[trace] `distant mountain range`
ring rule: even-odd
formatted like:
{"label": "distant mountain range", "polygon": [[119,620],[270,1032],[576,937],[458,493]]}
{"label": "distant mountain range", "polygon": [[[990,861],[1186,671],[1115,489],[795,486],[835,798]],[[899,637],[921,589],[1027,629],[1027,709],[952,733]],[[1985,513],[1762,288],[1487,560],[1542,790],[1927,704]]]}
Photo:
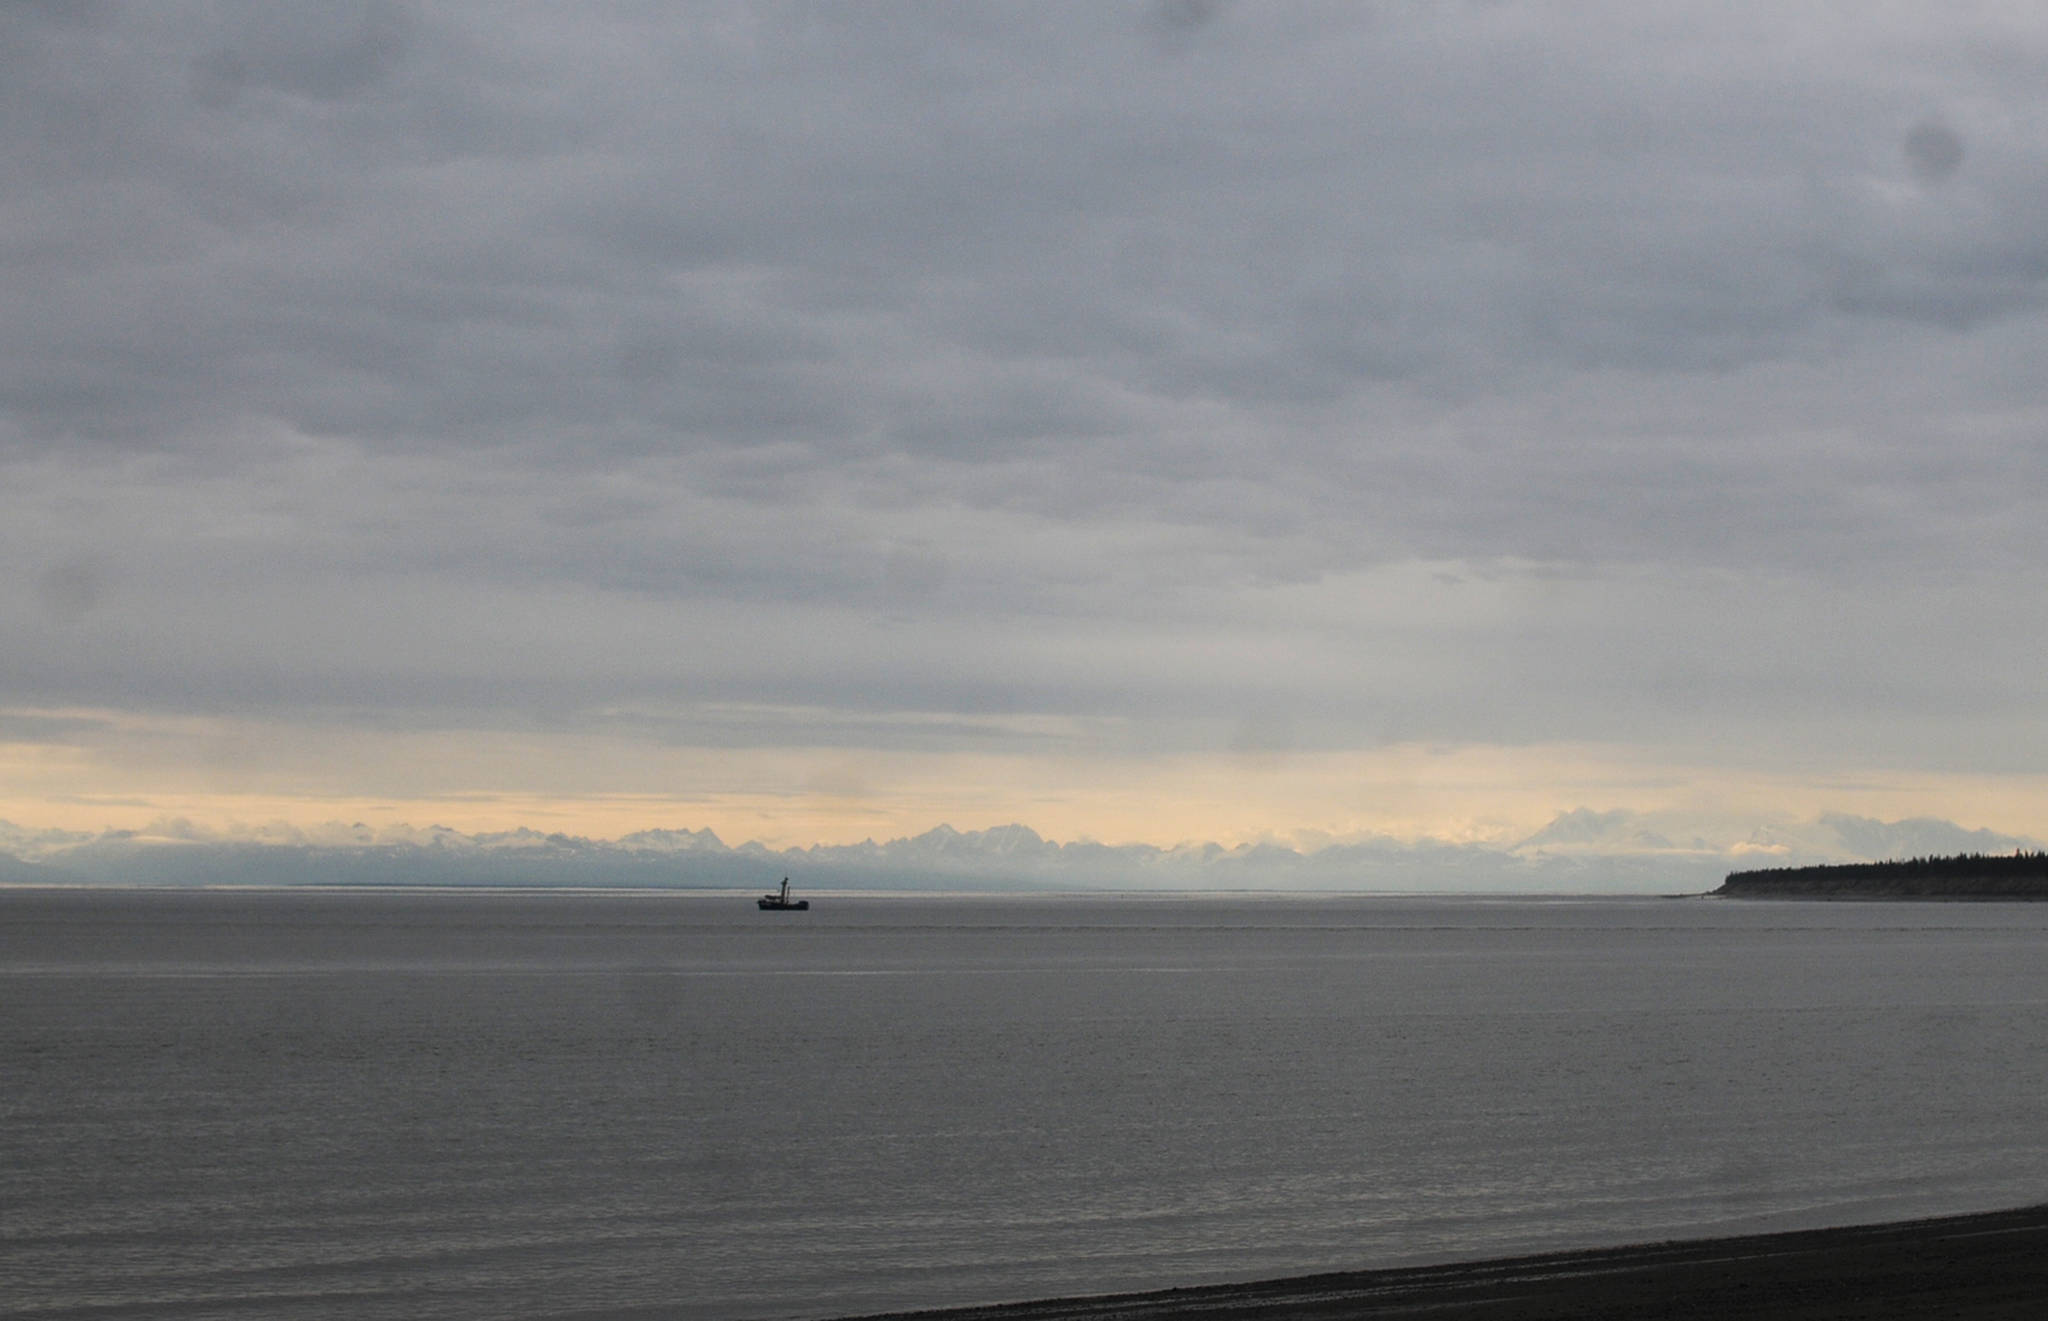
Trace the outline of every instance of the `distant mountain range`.
{"label": "distant mountain range", "polygon": [[27,829],[0,822],[0,884],[236,885],[265,884],[758,888],[790,875],[805,890],[1352,890],[1520,893],[1680,893],[1709,891],[1733,868],[1807,865],[1962,852],[1994,853],[2041,847],[2035,841],[1924,818],[1891,822],[1831,813],[1806,823],[1748,828],[1678,815],[1580,809],[1562,814],[1529,837],[1505,844],[1379,838],[1316,845],[1191,843],[1172,846],[1049,841],[1024,824],[964,832],[945,826],[894,841],[776,849],[752,842],[730,847],[709,829],[655,829],[606,840],[520,830],[469,834],[441,827],[376,829],[360,824],[221,833],[168,821],[144,831],[71,832]]}

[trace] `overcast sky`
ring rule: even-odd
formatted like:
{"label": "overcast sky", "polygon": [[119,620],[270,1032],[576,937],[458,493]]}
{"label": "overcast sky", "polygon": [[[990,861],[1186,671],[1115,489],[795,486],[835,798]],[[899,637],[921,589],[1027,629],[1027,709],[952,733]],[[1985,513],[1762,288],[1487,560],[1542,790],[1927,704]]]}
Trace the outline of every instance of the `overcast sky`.
{"label": "overcast sky", "polygon": [[1575,807],[1689,813],[1734,831],[1834,810],[2038,833],[2048,747],[2048,18],[2015,3],[752,4],[11,0],[0,23],[0,817],[34,825],[357,820],[618,833],[667,825],[789,845],[1024,821],[1056,839],[1516,838]]}

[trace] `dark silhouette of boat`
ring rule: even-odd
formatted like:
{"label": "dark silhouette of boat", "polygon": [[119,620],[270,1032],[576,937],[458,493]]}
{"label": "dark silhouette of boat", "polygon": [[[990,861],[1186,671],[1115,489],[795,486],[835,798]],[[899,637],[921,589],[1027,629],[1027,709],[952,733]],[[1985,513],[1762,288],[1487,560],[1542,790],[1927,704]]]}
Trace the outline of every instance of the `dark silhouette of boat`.
{"label": "dark silhouette of boat", "polygon": [[782,880],[780,892],[772,892],[761,897],[757,902],[758,909],[769,911],[807,911],[810,907],[808,900],[791,900],[789,896],[790,880],[786,877]]}

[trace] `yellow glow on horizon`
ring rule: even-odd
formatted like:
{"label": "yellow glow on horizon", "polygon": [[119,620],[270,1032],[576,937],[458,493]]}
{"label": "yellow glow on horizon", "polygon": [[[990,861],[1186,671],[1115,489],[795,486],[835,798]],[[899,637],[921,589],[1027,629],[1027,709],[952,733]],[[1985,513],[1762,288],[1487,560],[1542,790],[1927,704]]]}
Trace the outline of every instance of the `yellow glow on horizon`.
{"label": "yellow glow on horizon", "polygon": [[1347,841],[1373,836],[1510,844],[1576,807],[1682,813],[1762,822],[1808,820],[1828,810],[1888,819],[1926,815],[2014,834],[2037,835],[2048,777],[1911,773],[1796,775],[1659,761],[1627,748],[1599,745],[1396,745],[1351,751],[1148,755],[1119,750],[998,753],[771,747],[710,749],[585,733],[270,728],[241,722],[149,720],[92,713],[38,713],[43,718],[100,722],[75,744],[0,742],[0,818],[28,828],[141,830],[167,818],[228,834],[361,822],[374,828],[443,826],[469,833],[521,828],[608,840],[649,828],[709,828],[730,845],[756,840],[773,848],[913,836],[944,823],[966,831],[1019,822],[1052,839],[1127,843]]}

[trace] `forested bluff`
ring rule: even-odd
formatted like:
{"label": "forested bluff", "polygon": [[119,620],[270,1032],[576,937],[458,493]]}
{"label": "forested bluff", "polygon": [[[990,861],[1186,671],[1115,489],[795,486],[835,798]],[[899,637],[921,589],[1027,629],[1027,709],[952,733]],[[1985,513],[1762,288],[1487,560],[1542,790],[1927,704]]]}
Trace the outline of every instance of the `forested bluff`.
{"label": "forested bluff", "polygon": [[2048,899],[2048,853],[2022,851],[2008,855],[1969,854],[1864,863],[1762,869],[1732,872],[1712,895],[1734,898],[1769,898]]}

